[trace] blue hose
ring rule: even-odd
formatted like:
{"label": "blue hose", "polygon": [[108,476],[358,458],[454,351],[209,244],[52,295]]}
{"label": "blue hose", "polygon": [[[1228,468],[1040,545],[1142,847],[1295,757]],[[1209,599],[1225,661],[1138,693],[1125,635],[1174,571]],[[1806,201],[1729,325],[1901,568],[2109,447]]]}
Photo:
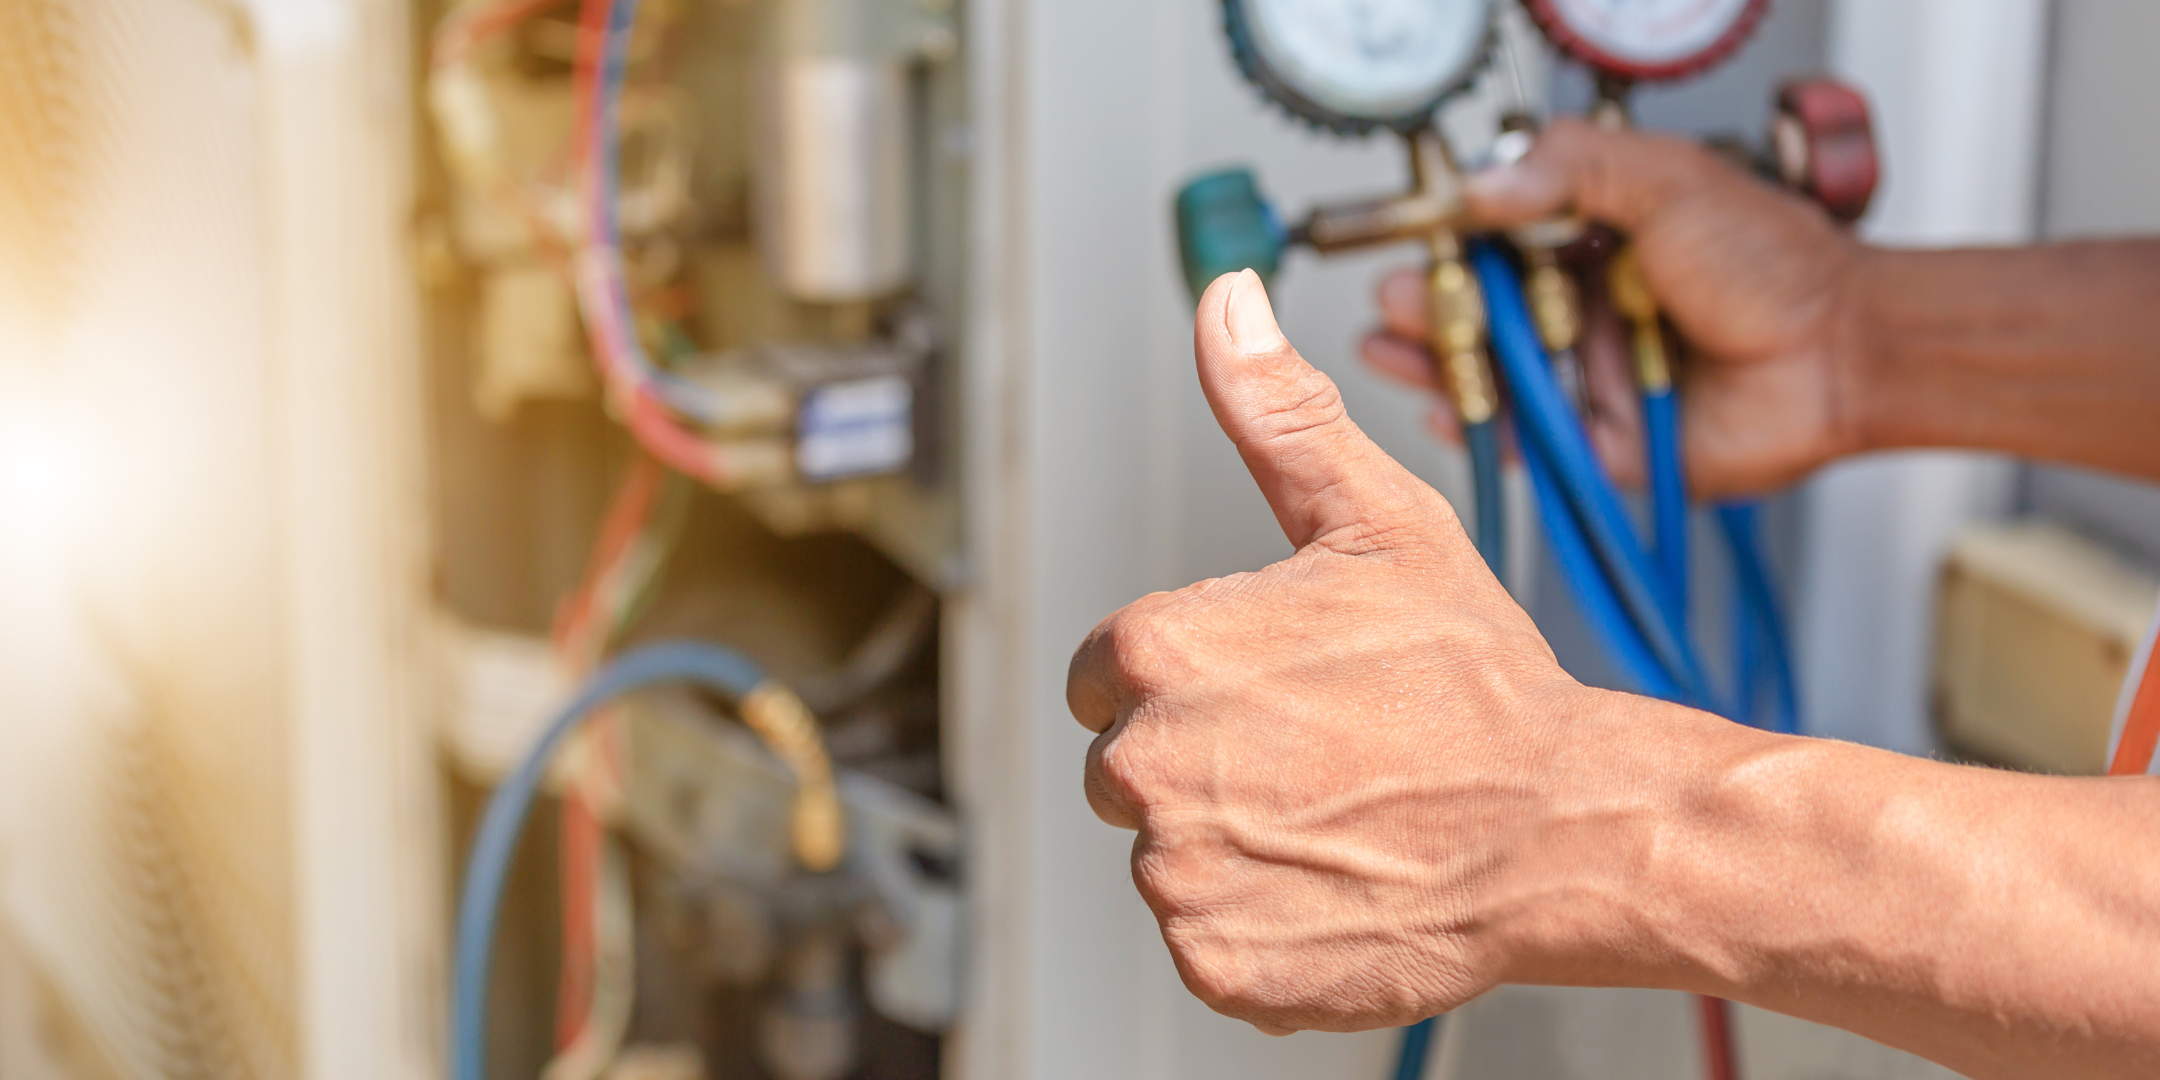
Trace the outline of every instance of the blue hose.
{"label": "blue hose", "polygon": [[1473,475],[1475,545],[1495,577],[1505,580],[1505,518],[1500,445],[1497,419],[1466,426],[1464,432]]}
{"label": "blue hose", "polygon": [[[1521,450],[1551,551],[1582,613],[1618,668],[1639,693],[1712,709],[1710,688],[1687,634],[1690,513],[1681,461],[1678,397],[1670,390],[1644,396],[1656,550],[1655,564],[1643,550],[1619,498],[1550,369],[1510,262],[1490,242],[1472,246],[1472,261],[1486,296],[1495,356],[1517,409]],[[1721,506],[1718,517],[1732,549],[1735,574],[1735,719],[1748,720],[1760,701],[1761,673],[1772,677],[1777,695],[1776,731],[1797,731],[1797,699],[1776,593],[1762,552],[1753,505]],[[1465,428],[1478,484],[1477,544],[1498,573],[1499,531],[1487,532],[1499,506],[1497,441],[1490,422]],[[1440,1017],[1404,1028],[1394,1080],[1419,1080]]]}
{"label": "blue hose", "polygon": [[1474,244],[1471,258],[1487,300],[1494,352],[1511,392],[1524,444],[1545,455],[1602,571],[1653,655],[1682,693],[1673,700],[1707,708],[1713,699],[1704,670],[1681,626],[1671,619],[1662,580],[1636,536],[1618,492],[1606,476],[1550,368],[1512,266],[1505,255],[1490,242]]}
{"label": "blue hose", "polygon": [[1736,699],[1741,709],[1734,718],[1749,723],[1759,702],[1761,675],[1768,674],[1776,700],[1771,730],[1794,735],[1800,730],[1797,687],[1779,599],[1759,534],[1759,508],[1750,502],[1718,506],[1718,517],[1731,551],[1735,584]]}
{"label": "blue hose", "polygon": [[1580,611],[1609,656],[1636,693],[1676,701],[1682,693],[1656,659],[1600,569],[1544,455],[1526,442],[1522,451],[1547,539],[1547,546]]}
{"label": "blue hose", "polygon": [[1757,626],[1758,613],[1739,586],[1735,575],[1734,593],[1730,601],[1729,629],[1730,633],[1730,663],[1733,689],[1729,719],[1753,727],[1763,727],[1761,713],[1764,681],[1767,675],[1764,644]]}
{"label": "blue hose", "polygon": [[625,693],[661,684],[687,683],[711,689],[738,699],[752,691],[765,677],[756,665],[733,650],[688,641],[647,645],[625,654],[596,673],[552,721],[516,770],[496,788],[483,815],[468,861],[456,925],[450,1041],[452,1080],[485,1080],[487,985],[497,919],[506,879],[519,836],[553,754],[593,709]]}
{"label": "blue hose", "polygon": [[1393,1080],[1419,1080],[1423,1073],[1431,1042],[1435,1035],[1441,1018],[1436,1017],[1423,1020],[1402,1029],[1403,1035]]}
{"label": "blue hose", "polygon": [[1691,564],[1689,549],[1690,506],[1682,464],[1681,441],[1677,395],[1671,387],[1643,395],[1648,467],[1656,561],[1664,582],[1668,617],[1684,632],[1689,616],[1689,576]]}

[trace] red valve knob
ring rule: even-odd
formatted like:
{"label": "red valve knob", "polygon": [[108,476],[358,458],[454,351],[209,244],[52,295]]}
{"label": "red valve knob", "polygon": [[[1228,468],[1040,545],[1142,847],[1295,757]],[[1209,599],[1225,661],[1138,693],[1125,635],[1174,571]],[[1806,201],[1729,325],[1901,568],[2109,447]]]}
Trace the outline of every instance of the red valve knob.
{"label": "red valve knob", "polygon": [[1878,184],[1880,169],[1868,104],[1861,92],[1835,80],[1818,78],[1789,81],[1779,89],[1777,114],[1772,133],[1772,147],[1780,177],[1788,185],[1811,196],[1840,221],[1855,222],[1865,213]]}

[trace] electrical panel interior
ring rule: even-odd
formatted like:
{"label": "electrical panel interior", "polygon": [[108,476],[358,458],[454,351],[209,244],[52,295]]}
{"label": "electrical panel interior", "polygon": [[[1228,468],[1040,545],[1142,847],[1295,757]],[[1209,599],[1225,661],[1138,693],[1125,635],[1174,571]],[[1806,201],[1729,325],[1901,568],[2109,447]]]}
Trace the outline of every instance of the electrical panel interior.
{"label": "electrical panel interior", "polygon": [[[423,283],[433,537],[456,852],[464,852],[488,794],[535,735],[534,718],[613,655],[642,642],[684,638],[723,645],[753,659],[813,720],[793,750],[738,705],[687,690],[635,695],[588,723],[560,756],[521,843],[498,916],[488,1015],[489,1075],[687,1080],[932,1078],[959,1002],[959,830],[943,781],[940,602],[960,574],[953,410],[967,199],[964,28],[950,0],[481,0],[444,6],[423,1],[414,16],[423,199],[414,240]],[[820,758],[846,822],[846,854],[827,868],[806,860],[791,811],[810,782],[799,755]]]}

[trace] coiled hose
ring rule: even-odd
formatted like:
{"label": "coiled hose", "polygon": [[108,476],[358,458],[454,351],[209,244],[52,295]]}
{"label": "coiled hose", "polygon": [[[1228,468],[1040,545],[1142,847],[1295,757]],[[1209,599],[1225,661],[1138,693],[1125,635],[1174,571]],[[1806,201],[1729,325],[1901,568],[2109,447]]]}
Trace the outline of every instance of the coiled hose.
{"label": "coiled hose", "polygon": [[[1472,261],[1487,299],[1495,355],[1518,410],[1524,457],[1553,552],[1584,614],[1616,664],[1641,693],[1714,710],[1712,693],[1688,635],[1689,507],[1682,462],[1677,394],[1666,384],[1643,396],[1656,559],[1646,559],[1609,477],[1603,472],[1553,375],[1509,258],[1489,241],[1472,247]],[[1797,694],[1776,593],[1760,540],[1757,509],[1750,503],[1720,506],[1718,518],[1731,550],[1735,582],[1733,640],[1734,693],[1729,718],[1756,724],[1765,680],[1775,692],[1771,728],[1791,734],[1799,730]],[[1737,1069],[1729,1003],[1700,997],[1705,1055],[1714,1077],[1730,1078]],[[1414,1080],[1418,1073],[1398,1070],[1399,1080]]]}
{"label": "coiled hose", "polygon": [[739,703],[765,681],[756,664],[732,650],[701,643],[673,642],[646,646],[627,653],[598,671],[552,721],[516,769],[495,789],[482,818],[467,865],[456,924],[450,1040],[452,1080],[485,1080],[487,985],[498,913],[513,853],[550,761],[565,739],[598,707],[629,692],[665,684],[688,684],[716,691]]}
{"label": "coiled hose", "polygon": [[[1625,666],[1637,639],[1678,692],[1670,698],[1695,707],[1715,708],[1707,676],[1673,608],[1671,588],[1638,539],[1617,490],[1605,474],[1580,423],[1551,370],[1511,261],[1494,243],[1483,241],[1472,246],[1471,260],[1488,302],[1493,353],[1512,398],[1525,463],[1538,459],[1549,476],[1597,568],[1597,573],[1571,579],[1581,597],[1593,578],[1606,581],[1629,627],[1608,626],[1607,646]],[[1547,515],[1547,528],[1553,530],[1557,517]],[[1653,692],[1647,683],[1637,689]]]}

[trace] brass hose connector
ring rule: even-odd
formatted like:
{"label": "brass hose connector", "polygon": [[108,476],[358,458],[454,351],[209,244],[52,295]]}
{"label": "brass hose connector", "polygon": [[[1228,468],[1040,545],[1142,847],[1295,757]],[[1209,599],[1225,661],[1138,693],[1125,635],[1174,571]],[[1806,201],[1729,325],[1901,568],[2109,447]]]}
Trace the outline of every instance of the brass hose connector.
{"label": "brass hose connector", "polygon": [[1545,246],[1520,245],[1528,267],[1527,298],[1541,338],[1548,351],[1556,355],[1574,349],[1581,332],[1580,307],[1574,282],[1562,268],[1553,249]]}
{"label": "brass hose connector", "polygon": [[1673,384],[1671,365],[1655,300],[1644,278],[1632,246],[1622,248],[1612,261],[1608,270],[1608,283],[1614,307],[1632,323],[1633,357],[1640,389],[1656,394],[1669,390]]}
{"label": "brass hose connector", "polygon": [[742,699],[737,708],[742,719],[793,772],[798,785],[791,811],[791,838],[798,862],[813,872],[829,871],[839,864],[845,848],[845,820],[830,761],[813,715],[795,694],[782,684],[767,680]]}
{"label": "brass hose connector", "polygon": [[1431,243],[1432,261],[1428,276],[1433,316],[1432,347],[1439,375],[1465,425],[1485,423],[1498,412],[1497,388],[1484,343],[1486,324],[1482,292],[1461,255],[1460,247],[1452,233],[1436,234]]}

